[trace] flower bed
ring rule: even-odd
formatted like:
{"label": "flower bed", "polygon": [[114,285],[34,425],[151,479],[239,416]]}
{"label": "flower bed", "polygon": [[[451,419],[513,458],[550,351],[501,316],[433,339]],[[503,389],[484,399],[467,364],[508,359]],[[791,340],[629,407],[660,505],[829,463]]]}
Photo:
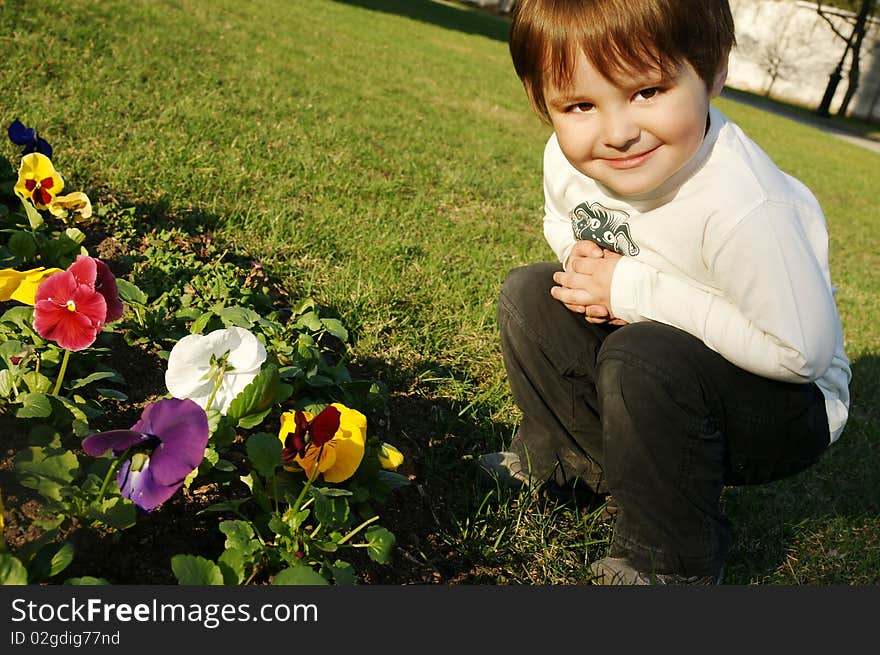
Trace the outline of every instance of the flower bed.
{"label": "flower bed", "polygon": [[163,525],[163,534],[179,531],[160,547],[171,548],[169,576],[181,584],[354,584],[360,577],[355,562],[387,563],[396,536],[381,524],[377,508],[409,480],[397,471],[404,458],[397,448],[371,435],[365,412],[384,403],[383,389],[376,382],[355,380],[338,356],[349,338],[344,326],[308,299],[291,299],[271,286],[258,261],[244,267],[214,252],[210,237],[193,241],[168,226],[144,236],[136,258],[103,258],[94,247],[97,233],[111,224],[117,238],[135,233],[133,213],[112,203],[95,203],[82,191],[67,193],[48,142],[16,119],[8,129],[10,141],[22,150],[18,169],[0,181],[2,237],[0,257],[0,421],[10,427],[14,479],[30,496],[28,510],[34,520],[25,534],[19,528],[14,549],[0,540],[0,584],[109,584],[120,576],[100,570],[84,571],[76,563],[77,551],[109,541],[124,548],[129,534],[143,539],[159,509],[185,492],[192,500],[174,515],[175,526]]}

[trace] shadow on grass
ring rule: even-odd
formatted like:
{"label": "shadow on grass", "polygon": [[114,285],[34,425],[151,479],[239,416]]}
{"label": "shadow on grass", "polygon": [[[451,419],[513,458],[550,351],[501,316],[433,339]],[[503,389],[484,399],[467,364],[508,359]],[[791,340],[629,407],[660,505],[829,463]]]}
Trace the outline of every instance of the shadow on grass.
{"label": "shadow on grass", "polygon": [[880,356],[868,355],[853,362],[852,401],[849,421],[842,435],[813,467],[791,478],[760,486],[732,488],[725,491],[726,512],[735,526],[735,542],[728,561],[727,576],[730,583],[745,584],[752,582],[794,583],[800,579],[813,584],[880,584],[876,553],[876,525],[880,504],[880,365]]}
{"label": "shadow on grass", "polygon": [[473,9],[455,7],[430,0],[333,0],[338,2],[371,10],[397,14],[411,19],[436,25],[443,28],[486,37],[504,42],[508,40],[509,19]]}

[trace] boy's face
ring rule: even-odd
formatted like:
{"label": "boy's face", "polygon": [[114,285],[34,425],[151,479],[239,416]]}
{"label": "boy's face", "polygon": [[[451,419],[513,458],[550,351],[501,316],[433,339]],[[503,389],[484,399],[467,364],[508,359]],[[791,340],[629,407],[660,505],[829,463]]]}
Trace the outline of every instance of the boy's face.
{"label": "boy's face", "polygon": [[703,81],[689,64],[684,64],[666,80],[659,72],[627,76],[620,85],[603,77],[581,51],[576,62],[570,86],[561,89],[551,84],[544,89],[551,120],[563,153],[576,169],[620,195],[627,196],[651,192],[677,172],[697,151],[705,134],[709,102],[723,87],[723,75],[710,93]]}

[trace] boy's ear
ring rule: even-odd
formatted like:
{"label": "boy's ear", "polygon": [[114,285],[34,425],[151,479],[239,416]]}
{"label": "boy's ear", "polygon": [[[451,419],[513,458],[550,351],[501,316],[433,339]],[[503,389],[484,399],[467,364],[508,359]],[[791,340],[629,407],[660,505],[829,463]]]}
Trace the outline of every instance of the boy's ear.
{"label": "boy's ear", "polygon": [[714,78],[712,86],[709,90],[709,96],[710,100],[719,96],[723,88],[727,78],[728,70],[728,57],[724,57]]}

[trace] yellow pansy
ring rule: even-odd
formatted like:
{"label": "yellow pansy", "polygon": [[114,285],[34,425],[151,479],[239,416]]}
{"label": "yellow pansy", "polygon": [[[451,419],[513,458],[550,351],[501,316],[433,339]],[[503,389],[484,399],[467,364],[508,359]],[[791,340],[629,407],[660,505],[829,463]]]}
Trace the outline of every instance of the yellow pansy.
{"label": "yellow pansy", "polygon": [[80,222],[90,218],[92,214],[92,206],[90,200],[86,194],[82,192],[74,192],[63,196],[57,196],[48,206],[50,213],[59,218],[66,218],[71,215],[75,221]]}
{"label": "yellow pansy", "polygon": [[0,269],[0,301],[14,300],[32,306],[35,302],[35,296],[38,286],[47,278],[63,269],[49,268],[40,267],[21,272],[11,269]]}
{"label": "yellow pansy", "polygon": [[15,193],[24,201],[30,201],[38,209],[45,209],[56,197],[64,187],[64,181],[54,168],[50,159],[41,153],[34,152],[26,155],[22,158],[17,181],[14,187]]}
{"label": "yellow pansy", "polygon": [[[292,459],[310,478],[317,464],[317,470],[326,482],[338,483],[348,479],[356,472],[364,456],[366,439],[367,419],[361,412],[337,403],[331,405],[340,411],[339,427],[333,436],[320,447],[311,442],[307,444],[303,455],[297,455]],[[280,440],[284,444],[289,435],[297,430],[295,412],[286,412],[281,418]],[[316,416],[303,410],[302,414],[307,422],[311,422]]]}
{"label": "yellow pansy", "polygon": [[380,450],[378,456],[379,461],[382,467],[387,470],[395,470],[401,465],[404,460],[404,456],[396,447],[384,442],[380,442]]}

